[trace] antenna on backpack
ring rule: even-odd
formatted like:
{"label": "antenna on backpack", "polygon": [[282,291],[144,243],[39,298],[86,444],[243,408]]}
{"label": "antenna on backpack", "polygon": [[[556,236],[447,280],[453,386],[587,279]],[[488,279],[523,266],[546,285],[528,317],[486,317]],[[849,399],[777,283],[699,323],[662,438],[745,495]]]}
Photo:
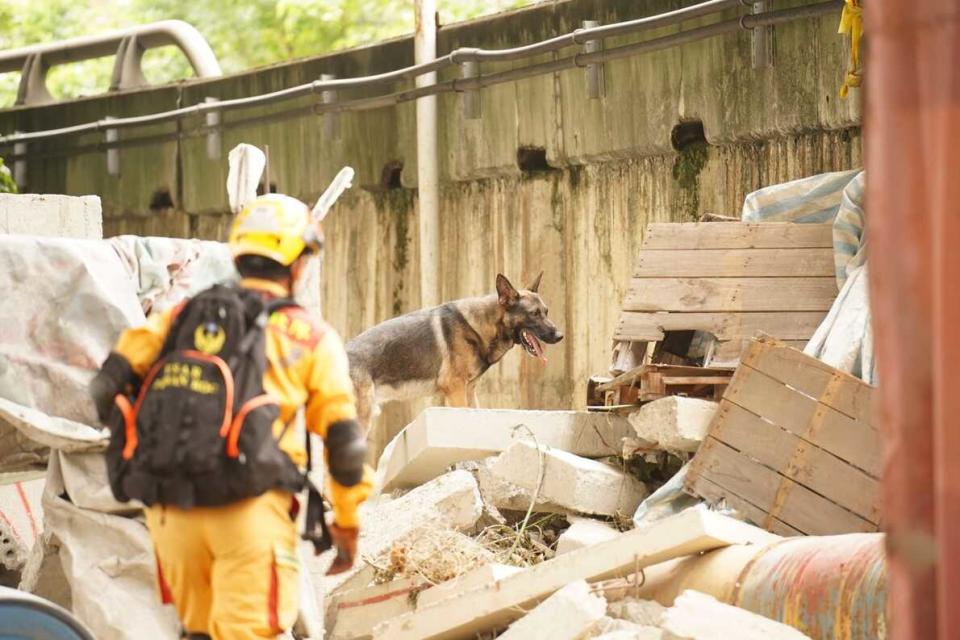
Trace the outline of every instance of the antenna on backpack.
{"label": "antenna on backpack", "polygon": [[355,172],[351,167],[345,166],[338,173],[323,194],[322,194],[313,208],[312,213],[314,223],[319,224],[326,216],[333,205],[346,189],[351,187]]}

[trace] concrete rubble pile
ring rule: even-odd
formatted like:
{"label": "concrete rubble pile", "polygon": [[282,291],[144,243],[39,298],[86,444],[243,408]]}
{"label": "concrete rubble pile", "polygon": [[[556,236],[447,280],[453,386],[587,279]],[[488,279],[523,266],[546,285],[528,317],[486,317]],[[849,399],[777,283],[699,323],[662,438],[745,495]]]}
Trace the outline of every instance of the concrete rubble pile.
{"label": "concrete rubble pile", "polygon": [[[643,468],[643,459],[624,460],[623,442],[643,438],[658,453],[690,451],[704,435],[714,403],[688,404],[669,398],[637,420],[607,413],[433,408],[425,410],[389,444],[378,463],[379,493],[363,506],[364,526],[360,543],[361,562],[347,575],[322,578],[323,558],[315,564],[315,578],[324,586],[327,636],[335,640],[367,638],[397,639],[498,637],[509,638],[700,639],[721,638],[724,627],[711,627],[710,619],[728,621],[773,638],[806,638],[803,633],[776,621],[724,603],[693,590],[676,600],[654,601],[655,592],[644,589],[642,573],[723,548],[758,551],[778,542],[781,537],[692,501],[689,509],[674,509],[637,528],[631,520],[636,510],[666,480]],[[703,627],[678,623],[692,614],[705,618]]]}
{"label": "concrete rubble pile", "polygon": [[[587,386],[589,413],[437,408],[425,410],[385,448],[377,467],[378,496],[365,506],[369,525],[360,546],[364,562],[347,579],[325,580],[327,631],[334,640],[365,638],[400,640],[488,638],[721,639],[826,640],[838,637],[867,640],[886,637],[886,573],[877,507],[879,439],[870,414],[870,384],[800,351],[837,296],[828,280],[814,313],[802,315],[760,298],[750,310],[734,299],[723,313],[691,313],[684,291],[667,292],[680,300],[674,307],[651,311],[635,300],[626,305],[610,378],[594,377]],[[769,247],[798,258],[816,254],[817,278],[833,274],[831,232],[828,226],[723,223],[651,226],[646,243],[657,250],[639,264],[636,278],[662,282],[664,251],[701,251],[706,273],[713,269],[711,248],[732,251],[725,277],[764,276],[756,247]],[[411,530],[431,539],[429,562],[406,553]],[[440,488],[463,483],[471,487],[451,502]],[[764,330],[775,325],[783,338],[774,339]]]}

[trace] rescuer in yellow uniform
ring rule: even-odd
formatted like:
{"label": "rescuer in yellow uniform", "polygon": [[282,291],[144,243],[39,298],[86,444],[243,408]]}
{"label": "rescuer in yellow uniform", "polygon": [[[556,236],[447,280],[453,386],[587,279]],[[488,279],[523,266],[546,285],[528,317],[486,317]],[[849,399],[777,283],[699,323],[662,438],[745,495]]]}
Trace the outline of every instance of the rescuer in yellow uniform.
{"label": "rescuer in yellow uniform", "polygon": [[[158,504],[146,509],[146,521],[156,550],[158,581],[162,601],[174,604],[187,637],[220,640],[274,637],[294,624],[298,610],[298,534],[294,520],[296,497],[288,492],[274,490],[224,506],[185,509]],[[300,307],[290,306],[271,313],[265,332],[267,363],[262,389],[278,402],[280,415],[273,428],[281,449],[301,467],[307,459],[304,443],[293,430],[284,428],[303,407],[307,428],[324,439],[328,473],[327,497],[333,506],[332,538],[340,553],[330,573],[347,570],[355,560],[359,527],[358,506],[370,493],[372,473],[364,464],[365,437],[356,419],[355,399],[343,344],[336,333]],[[319,246],[319,229],[314,228],[308,207],[294,198],[275,194],[259,197],[243,209],[233,224],[228,240],[245,288],[259,293],[266,300],[289,298],[313,247]],[[102,418],[109,414],[115,393],[130,379],[142,380],[158,357],[178,309],[150,316],[146,325],[125,331],[90,388]]]}

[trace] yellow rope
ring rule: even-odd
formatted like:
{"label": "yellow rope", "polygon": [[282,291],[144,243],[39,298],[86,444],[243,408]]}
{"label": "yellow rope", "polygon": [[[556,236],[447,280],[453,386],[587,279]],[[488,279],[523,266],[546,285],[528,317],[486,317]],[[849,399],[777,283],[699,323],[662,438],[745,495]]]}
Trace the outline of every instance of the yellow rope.
{"label": "yellow rope", "polygon": [[862,71],[860,57],[860,49],[863,32],[862,13],[862,7],[859,0],[845,0],[845,4],[842,14],[838,32],[845,35],[849,35],[851,40],[850,53],[850,65],[846,73],[843,85],[840,90],[839,94],[841,98],[846,98],[851,87],[861,87]]}

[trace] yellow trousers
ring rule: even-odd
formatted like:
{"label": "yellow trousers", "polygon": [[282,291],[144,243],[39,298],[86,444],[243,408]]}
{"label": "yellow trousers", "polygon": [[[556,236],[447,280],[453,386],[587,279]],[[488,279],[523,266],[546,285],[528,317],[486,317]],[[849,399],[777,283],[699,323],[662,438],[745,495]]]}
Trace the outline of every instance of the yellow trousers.
{"label": "yellow trousers", "polygon": [[289,515],[293,497],[288,493],[275,491],[223,507],[205,507],[183,510],[168,506],[154,506],[146,510],[146,521],[156,550],[158,584],[162,601],[175,605],[181,622],[189,633],[206,633],[216,640],[239,640],[275,637],[292,626],[297,617],[299,593],[296,526]]}

